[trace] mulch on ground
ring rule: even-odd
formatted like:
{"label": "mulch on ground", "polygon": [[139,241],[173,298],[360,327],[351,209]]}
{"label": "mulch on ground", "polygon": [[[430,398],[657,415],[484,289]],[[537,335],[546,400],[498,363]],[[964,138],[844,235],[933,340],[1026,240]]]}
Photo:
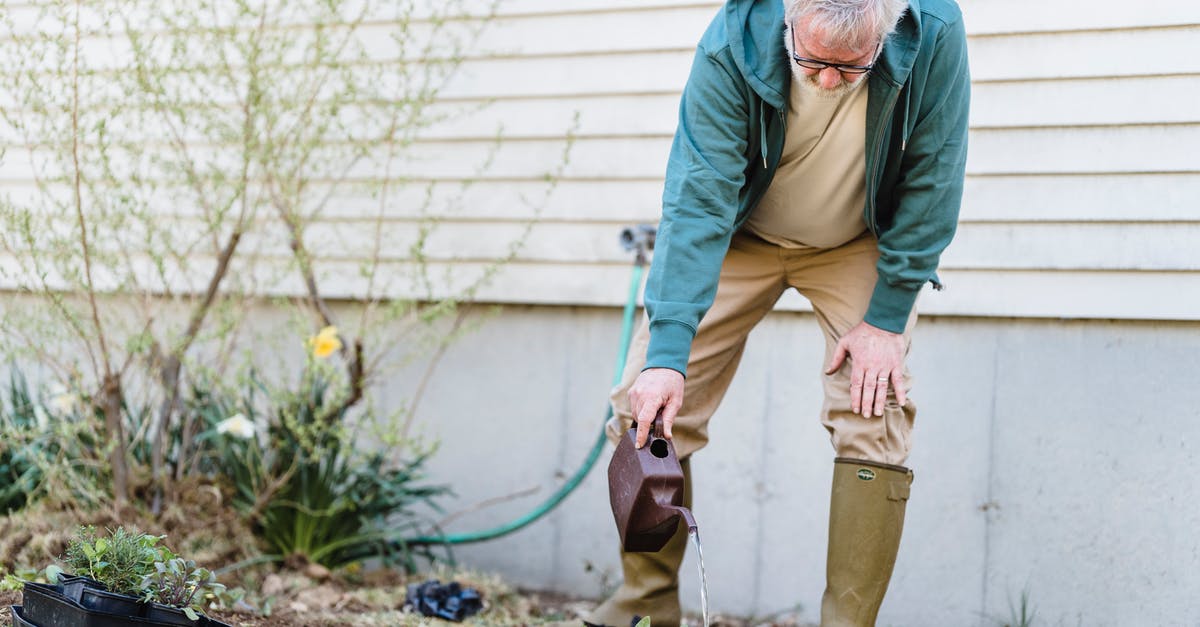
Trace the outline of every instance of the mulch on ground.
{"label": "mulch on ground", "polygon": [[[395,585],[367,585],[354,589],[326,583],[294,591],[279,599],[270,616],[227,610],[210,610],[207,615],[237,627],[449,627],[455,623],[421,616],[401,609],[404,592],[397,575],[386,575],[395,579]],[[579,616],[595,603],[556,593],[496,590],[492,581],[485,592],[485,611],[465,621],[462,625],[517,627],[521,626],[580,625]],[[813,627],[790,616],[753,619],[715,616],[710,627]],[[20,604],[21,592],[0,592],[0,627],[10,627],[9,605]],[[698,617],[690,617],[687,624],[694,627],[702,624]]]}

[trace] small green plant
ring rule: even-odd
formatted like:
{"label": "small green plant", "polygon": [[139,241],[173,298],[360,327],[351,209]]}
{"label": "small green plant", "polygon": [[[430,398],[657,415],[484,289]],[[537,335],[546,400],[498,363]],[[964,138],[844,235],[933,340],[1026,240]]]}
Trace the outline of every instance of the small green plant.
{"label": "small green plant", "polygon": [[218,594],[224,590],[225,586],[217,582],[215,574],[206,569],[198,567],[194,561],[177,557],[154,563],[155,573],[144,577],[141,585],[144,591],[143,600],[162,604],[180,609],[192,620],[198,620],[203,608],[203,602],[208,594]]}
{"label": "small green plant", "polygon": [[[236,396],[212,390],[196,390],[191,407],[207,428],[197,439],[206,446],[198,470],[228,480],[234,489],[233,504],[252,524],[254,530],[277,560],[293,557],[334,568],[372,557],[382,558],[385,564],[416,570],[418,558],[436,562],[435,547],[403,545],[403,537],[421,535],[420,507],[438,509],[435,499],[450,492],[446,487],[427,484],[422,467],[433,450],[416,451],[411,459],[394,461],[389,450],[360,451],[354,446],[357,440],[338,395],[345,392],[332,384],[328,369],[314,363],[306,369],[297,389],[272,392],[254,376],[244,392]],[[245,429],[230,427],[221,435],[221,424],[242,424]]]}
{"label": "small green plant", "polygon": [[651,617],[647,616],[641,619],[636,625],[635,627],[651,627]]}
{"label": "small green plant", "polygon": [[36,430],[40,422],[46,422],[44,410],[36,404],[31,395],[26,380],[19,370],[13,367],[6,400],[0,406],[0,442],[0,515],[20,509],[26,505],[30,494],[34,492],[41,475],[35,460],[37,443],[27,443],[30,433]]}
{"label": "small green plant", "polygon": [[[207,597],[218,595],[225,591],[225,586],[217,582],[215,574],[192,561],[177,555],[160,542],[166,536],[155,536],[119,527],[103,536],[98,535],[95,528],[89,526],[78,529],[62,560],[72,574],[87,576],[101,583],[111,592],[137,597],[147,602],[152,602],[182,610],[192,620],[198,620]],[[29,580],[43,579],[53,583],[63,571],[56,566],[51,566],[41,573],[20,573],[30,575]]]}
{"label": "small green plant", "polygon": [[18,591],[22,590],[26,582],[32,582],[48,584],[56,584],[63,573],[63,569],[56,565],[51,565],[40,571],[32,568],[19,568],[13,573],[7,573],[5,568],[0,565],[0,591]]}
{"label": "small green plant", "polygon": [[85,575],[101,583],[111,592],[136,596],[142,596],[144,579],[156,572],[155,563],[177,557],[164,547],[158,545],[163,536],[153,536],[119,527],[110,531],[107,537],[98,537],[95,528],[90,526],[77,529],[76,538],[69,543],[63,561],[73,575]]}
{"label": "small green plant", "polygon": [[14,574],[8,573],[6,568],[0,565],[0,591],[14,591],[21,590],[24,583],[19,574]]}
{"label": "small green plant", "polygon": [[1027,587],[1020,594],[1019,600],[1015,604],[1010,595],[1009,602],[1009,617],[1006,619],[995,619],[996,624],[1001,627],[1031,627],[1035,626],[1036,608],[1031,604],[1029,591]]}

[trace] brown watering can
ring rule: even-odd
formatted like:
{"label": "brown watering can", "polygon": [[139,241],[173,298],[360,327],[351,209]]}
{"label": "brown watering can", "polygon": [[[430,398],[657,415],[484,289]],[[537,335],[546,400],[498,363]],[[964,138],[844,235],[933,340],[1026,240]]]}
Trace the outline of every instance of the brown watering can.
{"label": "brown watering can", "polygon": [[695,531],[697,527],[691,512],[683,506],[684,475],[672,443],[663,437],[662,419],[658,416],[653,423],[648,442],[642,449],[636,448],[636,422],[623,435],[611,459],[608,470],[611,507],[625,552],[656,552],[662,549],[676,532],[681,515],[687,523],[690,531]]}

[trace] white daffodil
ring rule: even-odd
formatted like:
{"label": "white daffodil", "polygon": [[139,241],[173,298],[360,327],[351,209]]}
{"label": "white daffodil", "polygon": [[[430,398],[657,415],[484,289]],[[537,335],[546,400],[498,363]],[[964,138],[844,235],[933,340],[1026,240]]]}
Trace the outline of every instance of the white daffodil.
{"label": "white daffodil", "polygon": [[55,383],[50,385],[47,391],[48,395],[47,405],[56,416],[67,416],[75,413],[80,404],[78,396],[74,394],[65,386],[60,383]]}
{"label": "white daffodil", "polygon": [[38,430],[44,432],[48,430],[50,423],[50,418],[44,408],[40,405],[36,405],[34,408],[34,414]]}
{"label": "white daffodil", "polygon": [[241,439],[249,439],[254,437],[255,433],[254,425],[243,413],[238,413],[218,423],[216,431],[220,434],[228,434]]}

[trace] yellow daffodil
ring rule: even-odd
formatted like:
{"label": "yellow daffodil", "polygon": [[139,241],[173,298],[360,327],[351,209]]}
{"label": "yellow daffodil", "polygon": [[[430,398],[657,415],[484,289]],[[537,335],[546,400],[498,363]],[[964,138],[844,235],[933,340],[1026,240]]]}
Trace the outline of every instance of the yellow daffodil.
{"label": "yellow daffodil", "polygon": [[308,343],[313,355],[318,358],[325,358],[338,351],[343,347],[342,343],[337,335],[337,326],[326,326],[315,336],[309,339]]}
{"label": "yellow daffodil", "polygon": [[218,423],[216,431],[220,434],[229,434],[242,439],[249,439],[254,437],[254,425],[244,414],[238,413]]}

